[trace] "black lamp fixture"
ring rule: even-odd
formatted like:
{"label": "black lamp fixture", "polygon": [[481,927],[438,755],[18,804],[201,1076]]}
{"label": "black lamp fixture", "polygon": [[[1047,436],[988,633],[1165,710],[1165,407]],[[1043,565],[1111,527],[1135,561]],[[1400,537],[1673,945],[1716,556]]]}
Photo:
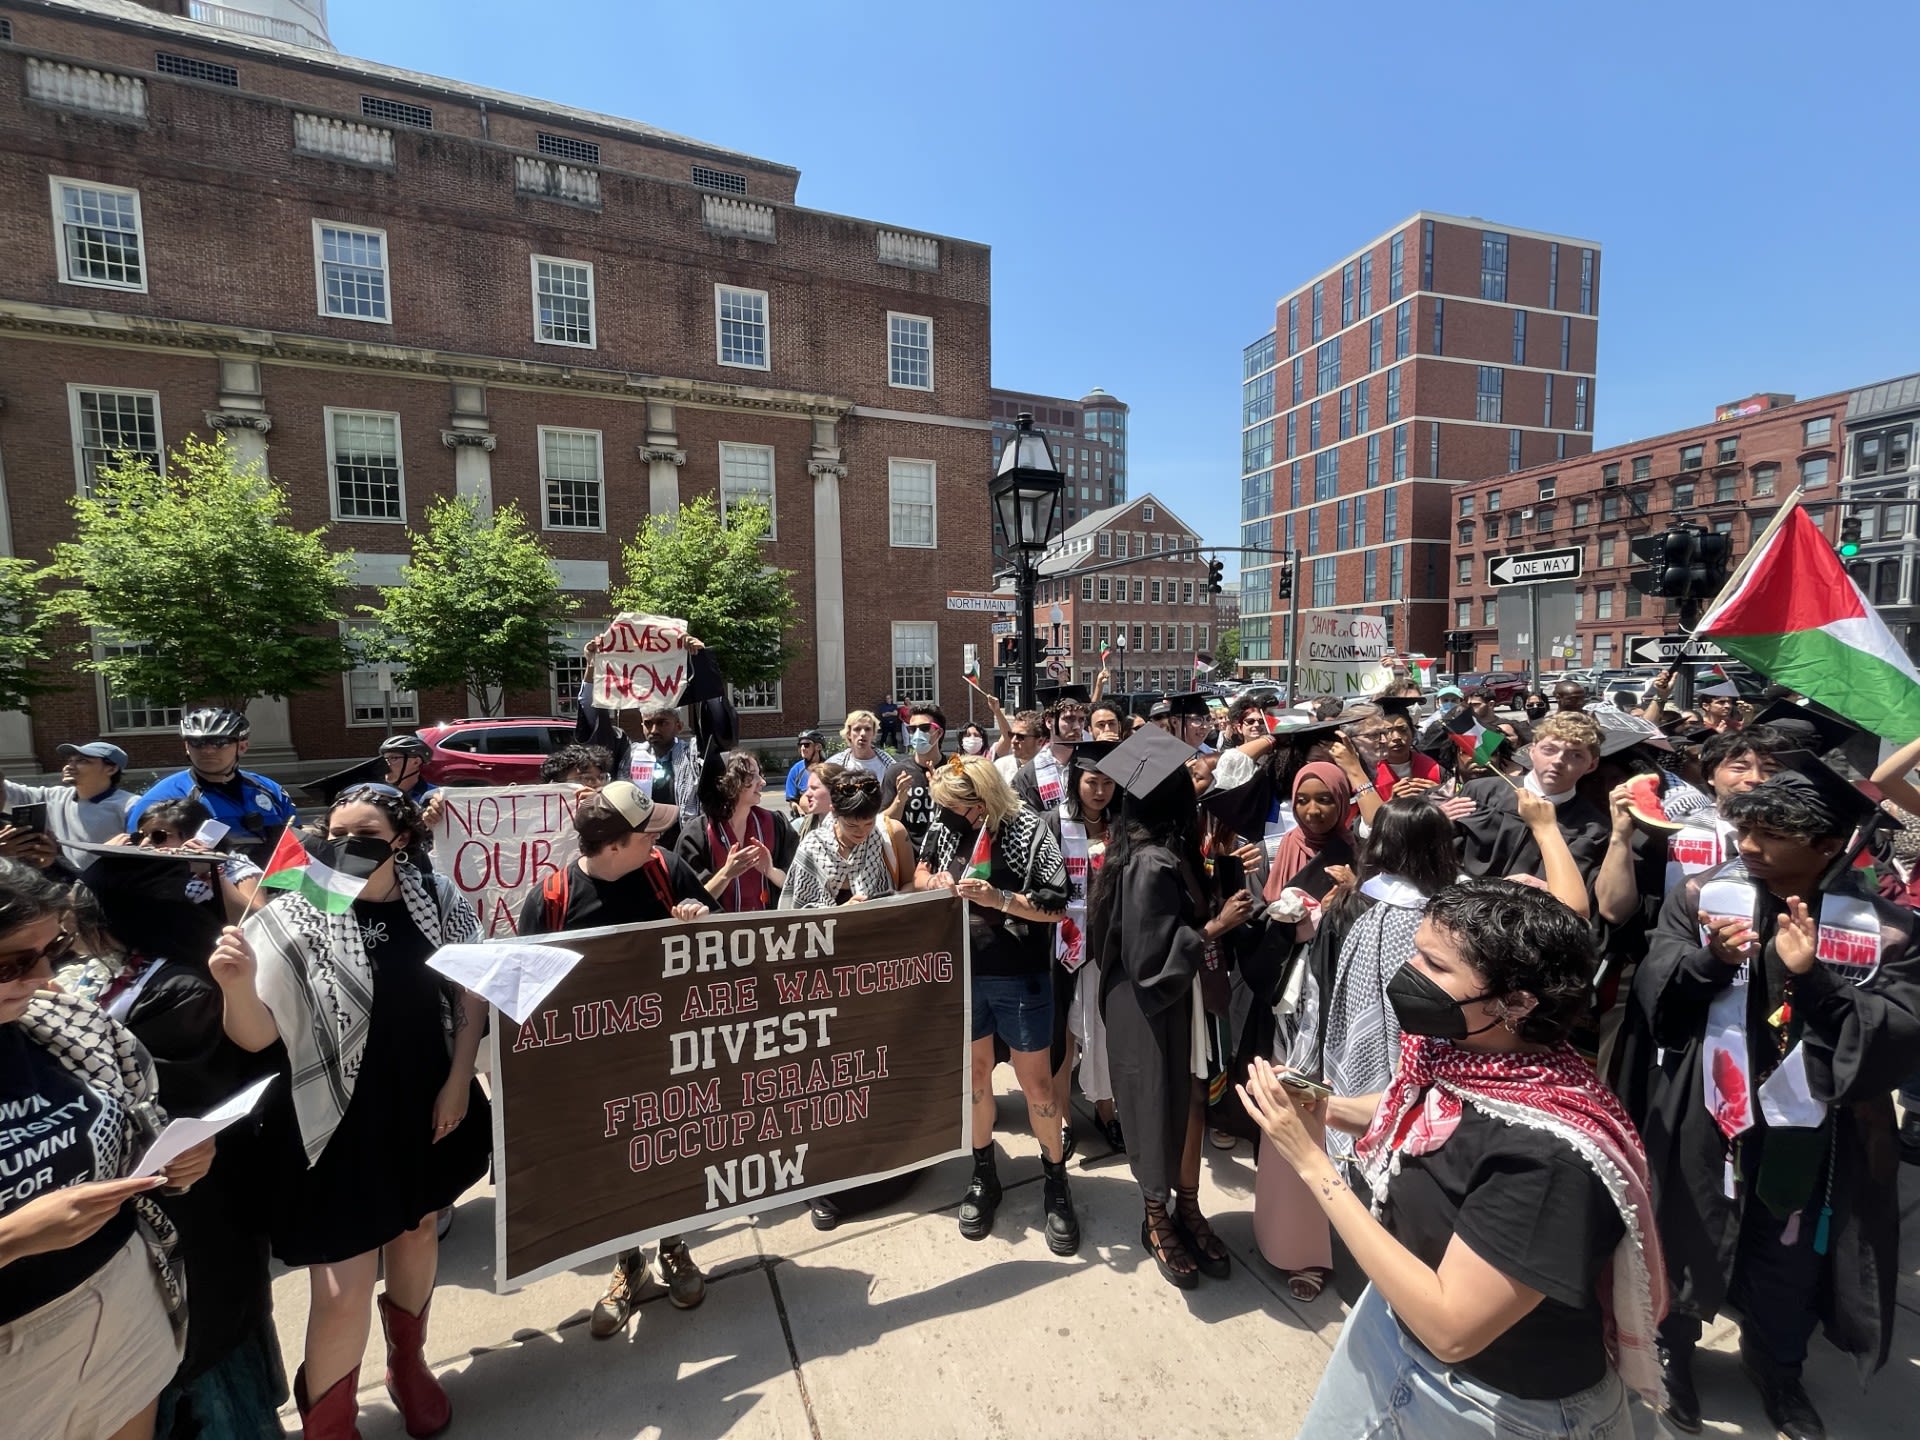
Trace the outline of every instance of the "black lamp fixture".
{"label": "black lamp fixture", "polygon": [[1057,535],[1064,478],[1056,463],[1045,433],[1034,428],[1031,412],[1018,414],[1016,432],[1005,444],[990,489],[990,496],[999,526],[1015,565],[1017,620],[1020,638],[1018,705],[1031,706],[1036,702],[1035,650],[1033,605],[1038,563]]}

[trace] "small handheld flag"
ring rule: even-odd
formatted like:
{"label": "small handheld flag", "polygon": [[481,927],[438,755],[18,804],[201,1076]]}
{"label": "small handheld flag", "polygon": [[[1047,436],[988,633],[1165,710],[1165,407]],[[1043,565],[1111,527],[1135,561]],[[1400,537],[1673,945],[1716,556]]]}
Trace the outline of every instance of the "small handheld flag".
{"label": "small handheld flag", "polygon": [[1444,722],[1449,735],[1464,757],[1481,766],[1489,765],[1493,756],[1506,737],[1502,732],[1482,726],[1467,707],[1461,706]]}
{"label": "small handheld flag", "polygon": [[961,878],[987,880],[990,874],[992,858],[991,848],[991,835],[987,827],[983,825],[977,836],[969,863]]}
{"label": "small handheld flag", "polygon": [[323,913],[334,915],[346,913],[366,885],[366,878],[345,874],[315,857],[291,828],[284,830],[259,882],[261,888],[286,890],[298,894]]}

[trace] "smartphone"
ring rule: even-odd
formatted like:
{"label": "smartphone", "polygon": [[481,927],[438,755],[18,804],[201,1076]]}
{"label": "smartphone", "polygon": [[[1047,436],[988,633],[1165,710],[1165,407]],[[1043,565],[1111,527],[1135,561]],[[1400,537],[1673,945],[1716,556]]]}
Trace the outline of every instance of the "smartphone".
{"label": "smartphone", "polygon": [[21,805],[14,807],[11,813],[11,823],[14,828],[42,832],[46,831],[48,807],[46,803],[40,802]]}
{"label": "smartphone", "polygon": [[1282,1069],[1275,1072],[1282,1083],[1288,1088],[1323,1099],[1330,1098],[1332,1093],[1329,1087],[1323,1083],[1289,1070]]}

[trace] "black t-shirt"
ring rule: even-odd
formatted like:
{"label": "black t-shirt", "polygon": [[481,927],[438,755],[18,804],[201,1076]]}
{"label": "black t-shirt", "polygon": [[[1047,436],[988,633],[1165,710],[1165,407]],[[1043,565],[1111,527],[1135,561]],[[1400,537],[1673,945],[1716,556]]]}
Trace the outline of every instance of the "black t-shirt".
{"label": "black t-shirt", "polygon": [[[656,865],[652,859],[647,864],[615,880],[598,880],[584,873],[577,860],[568,866],[566,911],[559,924],[549,924],[543,887],[528,894],[519,919],[518,933],[523,936],[671,919],[670,908],[663,905],[648,871]],[[717,909],[695,872],[678,856],[657,847],[654,853],[665,864],[668,888],[675,904],[691,899]]]}
{"label": "black t-shirt", "polygon": [[[1000,827],[990,847],[988,882],[997,888],[1026,895],[1036,907],[1050,912],[1064,910],[1069,893],[1065,865],[1046,818],[1024,808]],[[1014,919],[987,905],[969,906],[970,963],[973,974],[981,976],[1045,975],[1051,962],[1055,926],[1047,923]],[[979,834],[942,807],[919,850],[919,859],[932,873],[945,872],[958,879],[968,869]]]}
{"label": "black t-shirt", "polygon": [[[118,1177],[106,1168],[96,1147],[100,1139],[118,1134],[121,1110],[113,1098],[81,1083],[13,1023],[0,1024],[0,1214],[10,1214],[41,1197],[73,1185]],[[130,1203],[96,1233],[70,1248],[19,1258],[6,1266],[0,1290],[0,1324],[11,1322],[76,1289],[112,1258],[134,1231],[135,1217]]]}
{"label": "black t-shirt", "polygon": [[937,811],[928,787],[929,771],[910,758],[896,763],[889,768],[881,784],[880,795],[884,806],[892,806],[901,773],[907,774],[911,781],[901,819],[913,848],[918,852]]}
{"label": "black t-shirt", "polygon": [[1454,1134],[1438,1149],[1422,1156],[1401,1155],[1399,1172],[1390,1183],[1382,1221],[1426,1265],[1437,1267],[1455,1234],[1500,1273],[1543,1294],[1539,1306],[1458,1369],[1480,1383],[1523,1399],[1561,1399],[1589,1388],[1602,1381],[1608,1368],[1596,1285],[1624,1232],[1624,1222],[1600,1178],[1570,1145],[1540,1130],[1495,1120],[1467,1105]]}

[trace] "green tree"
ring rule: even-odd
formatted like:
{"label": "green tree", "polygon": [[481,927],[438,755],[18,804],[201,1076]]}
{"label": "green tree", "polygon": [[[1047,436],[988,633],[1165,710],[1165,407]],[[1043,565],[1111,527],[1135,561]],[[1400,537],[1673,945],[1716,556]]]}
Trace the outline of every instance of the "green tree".
{"label": "green tree", "polygon": [[401,666],[400,687],[414,690],[456,688],[472,691],[492,714],[508,690],[544,688],[555,656],[554,631],[577,604],[561,590],[552,558],[513,505],[483,515],[472,497],[440,498],[429,505],[424,532],[410,532],[411,557],[397,586],[381,588],[379,605],[359,607],[376,625],[364,648],[367,658]]}
{"label": "green tree", "polygon": [[722,521],[712,497],[702,495],[670,514],[649,516],[635,540],[622,548],[626,582],[610,596],[618,610],[660,614],[686,620],[691,632],[710,648],[725,680],[736,687],[777,681],[796,652],[788,637],[797,620],[798,606],[789,587],[793,572],[769,566],[761,546],[772,521],[768,508],[753,502],[734,502]]}
{"label": "green tree", "polygon": [[60,586],[47,603],[47,615],[84,626],[115,644],[105,657],[96,657],[90,635],[77,647],[76,668],[105,676],[112,689],[171,705],[210,701],[239,708],[258,696],[282,697],[315,688],[342,671],[348,660],[337,630],[340,592],[349,581],[351,554],[328,549],[324,529],[303,532],[290,526],[286,494],[263,470],[241,465],[223,437],[208,442],[190,437],[169,455],[163,476],[145,459],[122,452],[98,472],[93,496],[75,499],[76,538],[57,546],[44,576]]}
{"label": "green tree", "polygon": [[1231,675],[1237,665],[1240,653],[1238,627],[1233,626],[1222,629],[1216,637],[1214,651],[1214,669],[1216,674]]}
{"label": "green tree", "polygon": [[37,580],[37,567],[18,557],[0,557],[0,709],[22,709],[33,697],[57,690],[35,667],[49,658],[45,640],[50,626]]}

